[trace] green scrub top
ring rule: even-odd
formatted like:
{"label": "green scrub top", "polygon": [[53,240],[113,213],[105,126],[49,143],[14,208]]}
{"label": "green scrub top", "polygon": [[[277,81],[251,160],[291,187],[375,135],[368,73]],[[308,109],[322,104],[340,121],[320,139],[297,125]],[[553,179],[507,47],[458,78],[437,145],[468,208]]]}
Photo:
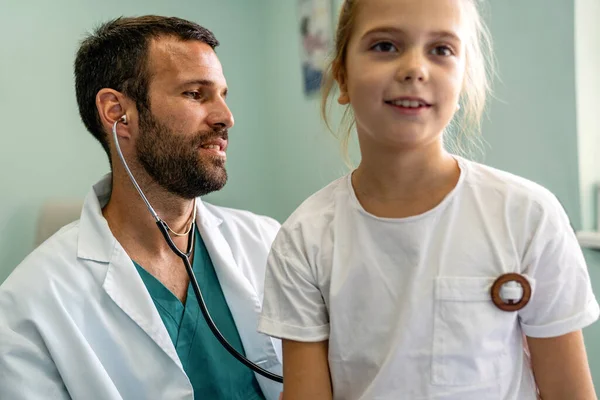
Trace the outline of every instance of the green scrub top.
{"label": "green scrub top", "polygon": [[[264,397],[253,372],[234,358],[213,335],[203,317],[191,284],[188,287],[186,305],[182,304],[178,298],[158,280],[139,265],[134,263],[153,301],[175,347],[183,367],[193,387],[195,400],[203,399],[220,400],[264,400]],[[196,230],[194,250],[193,269],[209,311],[215,323],[223,335],[233,347],[243,354],[244,352],[240,337],[223,293],[212,262],[200,234]],[[181,268],[185,268],[182,261]]]}

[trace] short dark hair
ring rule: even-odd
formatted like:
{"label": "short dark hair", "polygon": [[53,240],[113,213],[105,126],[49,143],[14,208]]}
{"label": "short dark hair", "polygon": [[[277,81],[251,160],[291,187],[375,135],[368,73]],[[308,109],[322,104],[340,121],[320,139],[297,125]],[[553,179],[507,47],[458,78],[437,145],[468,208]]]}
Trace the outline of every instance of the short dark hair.
{"label": "short dark hair", "polygon": [[110,149],[106,133],[103,129],[95,102],[97,94],[102,88],[109,88],[119,91],[134,100],[139,110],[149,109],[148,86],[150,78],[147,68],[150,40],[170,36],[185,41],[194,40],[206,43],[214,49],[220,44],[211,31],[193,22],[174,17],[148,15],[137,17],[121,17],[102,24],[91,34],[83,40],[75,58],[74,69],[76,97],[81,118],[88,131],[100,142],[110,159]]}

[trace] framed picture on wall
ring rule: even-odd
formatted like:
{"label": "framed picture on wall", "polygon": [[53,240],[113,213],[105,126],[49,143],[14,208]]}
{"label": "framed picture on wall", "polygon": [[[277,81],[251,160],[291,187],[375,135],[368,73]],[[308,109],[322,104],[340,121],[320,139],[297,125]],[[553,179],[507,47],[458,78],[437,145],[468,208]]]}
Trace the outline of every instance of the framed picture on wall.
{"label": "framed picture on wall", "polygon": [[334,34],[333,29],[333,11],[332,0],[297,0],[299,7],[299,30],[301,41],[301,62],[304,91],[306,95],[311,95],[319,91],[324,71],[331,52],[333,47]]}

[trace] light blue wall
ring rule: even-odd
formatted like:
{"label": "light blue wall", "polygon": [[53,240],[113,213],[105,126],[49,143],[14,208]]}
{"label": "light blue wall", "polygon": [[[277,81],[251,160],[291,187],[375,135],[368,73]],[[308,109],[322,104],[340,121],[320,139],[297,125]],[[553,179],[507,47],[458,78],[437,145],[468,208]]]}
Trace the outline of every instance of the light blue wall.
{"label": "light blue wall", "polygon": [[54,197],[77,198],[85,196],[92,183],[108,171],[108,163],[101,147],[84,129],[77,112],[72,74],[72,64],[78,44],[84,33],[106,20],[122,15],[138,15],[150,13],[178,16],[196,21],[213,30],[222,44],[217,50],[231,88],[229,102],[236,119],[236,125],[230,134],[229,183],[224,191],[211,197],[213,200],[267,214],[269,209],[264,193],[270,186],[266,169],[268,160],[264,155],[264,142],[269,125],[265,123],[264,92],[266,48],[261,45],[266,35],[263,25],[264,11],[261,2],[242,0],[183,0],[170,2],[157,0],[133,1],[106,0],[101,2],[88,0],[0,0],[0,166],[0,283],[32,248],[35,225],[39,207],[45,199]]}

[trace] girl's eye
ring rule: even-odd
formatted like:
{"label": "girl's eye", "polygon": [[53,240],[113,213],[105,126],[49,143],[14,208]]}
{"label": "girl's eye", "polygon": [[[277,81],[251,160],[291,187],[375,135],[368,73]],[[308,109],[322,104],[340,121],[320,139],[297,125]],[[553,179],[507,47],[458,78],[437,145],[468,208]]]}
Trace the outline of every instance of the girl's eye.
{"label": "girl's eye", "polygon": [[449,46],[441,45],[442,46],[437,46],[433,49],[432,50],[432,54],[445,57],[453,55],[453,51],[452,50]]}
{"label": "girl's eye", "polygon": [[390,42],[380,42],[371,47],[371,49],[377,52],[396,52],[397,48]]}

